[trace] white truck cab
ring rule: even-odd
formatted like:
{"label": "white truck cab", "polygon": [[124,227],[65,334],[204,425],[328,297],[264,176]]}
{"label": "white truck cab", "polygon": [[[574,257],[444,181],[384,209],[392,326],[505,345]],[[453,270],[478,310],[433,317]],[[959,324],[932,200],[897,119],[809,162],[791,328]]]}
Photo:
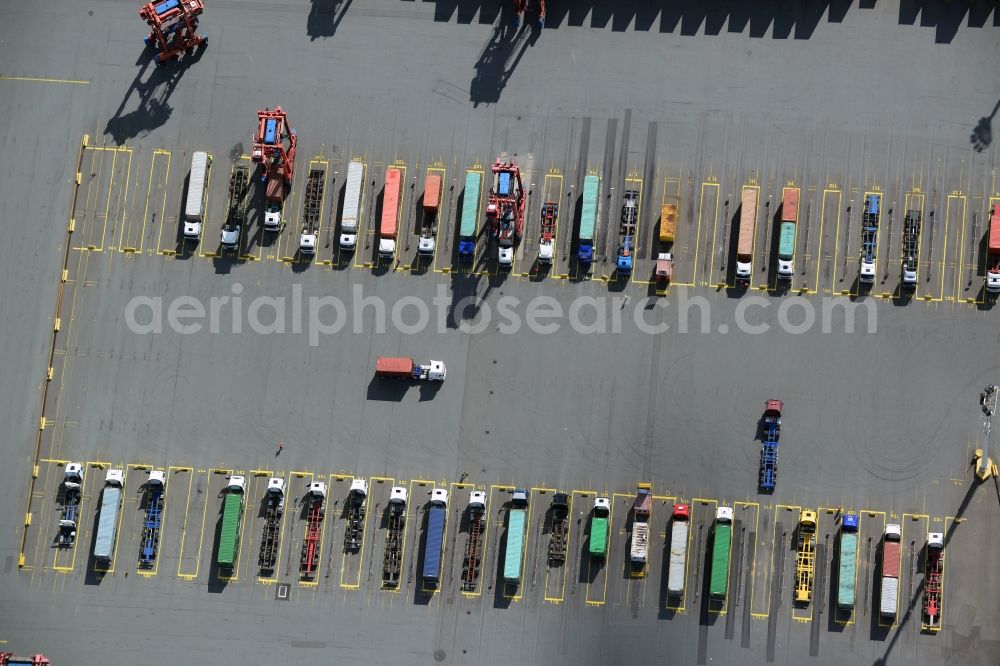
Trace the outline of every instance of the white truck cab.
{"label": "white truck cab", "polygon": [[366,479],[353,478],[349,491],[352,494],[362,497],[367,497],[368,491],[368,485]]}
{"label": "white truck cab", "polygon": [[418,253],[422,255],[431,255],[434,253],[435,245],[435,238],[432,236],[421,236],[418,242]]}
{"label": "white truck cab", "polygon": [[279,202],[273,201],[267,204],[264,215],[264,227],[265,231],[274,232],[280,231],[282,227],[282,220],[281,218],[282,208]]}
{"label": "white truck cab", "polygon": [[120,468],[113,468],[108,470],[105,480],[105,485],[108,485],[120,487],[124,487],[124,470]]}
{"label": "white truck cab", "polygon": [[793,260],[787,260],[778,258],[778,267],[777,271],[779,276],[786,279],[791,278],[794,272],[794,265]]}
{"label": "white truck cab", "polygon": [[442,488],[436,488],[432,490],[430,503],[433,505],[447,506],[448,498],[448,491]]}
{"label": "white truck cab", "polygon": [[146,484],[151,487],[159,487],[161,488],[165,486],[165,472],[162,470],[151,470],[149,473],[149,477]]}
{"label": "white truck cab", "polygon": [[715,518],[717,522],[730,523],[733,521],[733,508],[724,506],[717,507],[716,518]]}
{"label": "white truck cab", "polygon": [[550,241],[546,241],[539,244],[538,258],[539,262],[545,264],[551,264],[554,257],[554,244]]}
{"label": "white truck cab", "polygon": [[875,263],[862,258],[861,262],[859,278],[861,282],[870,283],[874,282],[875,270]]}
{"label": "white truck cab", "polygon": [[83,466],[79,463],[69,463],[65,466],[63,485],[67,488],[80,488],[83,482]]}
{"label": "white truck cab", "polygon": [[233,475],[229,477],[229,483],[226,489],[230,492],[238,492],[242,493],[245,492],[246,480],[244,476],[238,475]]}
{"label": "white truck cab", "polygon": [[299,248],[301,253],[311,255],[315,254],[316,250],[317,236],[315,233],[310,233],[304,232],[300,234],[300,241]]}
{"label": "white truck cab", "polygon": [[487,496],[485,491],[477,491],[475,490],[470,492],[470,497],[468,506],[472,509],[485,509],[487,502]]}
{"label": "white truck cab", "polygon": [[1000,292],[1000,271],[991,270],[987,272],[986,279],[986,290],[991,293],[995,293]]}
{"label": "white truck cab", "polygon": [[381,258],[386,259],[392,259],[395,257],[396,247],[396,240],[392,238],[380,238],[378,251]]}
{"label": "white truck cab", "polygon": [[510,247],[500,246],[498,253],[498,262],[501,267],[507,268],[512,267],[514,255],[514,248]]}

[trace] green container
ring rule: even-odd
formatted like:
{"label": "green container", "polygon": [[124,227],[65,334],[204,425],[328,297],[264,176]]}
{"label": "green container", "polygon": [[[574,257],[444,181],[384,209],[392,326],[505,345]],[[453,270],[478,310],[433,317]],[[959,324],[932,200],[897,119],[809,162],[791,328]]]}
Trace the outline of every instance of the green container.
{"label": "green container", "polygon": [[228,492],[225,497],[222,523],[218,548],[217,563],[218,567],[232,568],[235,562],[243,505],[243,494],[236,492]]}
{"label": "green container", "polygon": [[460,227],[460,237],[464,239],[472,239],[476,237],[477,229],[481,182],[481,175],[476,172],[467,172],[466,176]]}
{"label": "green container", "polygon": [[841,532],[840,557],[838,577],[838,606],[843,609],[852,609],[855,601],[855,589],[856,567],[858,536],[856,532]]}
{"label": "green container", "polygon": [[607,552],[608,516],[595,516],[591,517],[591,522],[589,542],[589,553],[591,557],[604,558]]}
{"label": "green container", "polygon": [[515,584],[520,581],[522,552],[524,539],[526,509],[511,509],[506,536],[506,548],[504,566],[504,580],[508,583]]}
{"label": "green container", "polygon": [[598,176],[594,175],[586,175],[584,181],[582,208],[579,239],[585,241],[592,241],[594,237],[594,232],[597,216],[598,199],[600,184],[600,180]]}
{"label": "green container", "polygon": [[710,579],[710,593],[712,597],[724,599],[727,593],[731,543],[731,523],[715,522]]}
{"label": "green container", "polygon": [[796,225],[794,221],[784,221],[780,223],[779,238],[779,257],[783,260],[790,260],[794,257],[795,247]]}

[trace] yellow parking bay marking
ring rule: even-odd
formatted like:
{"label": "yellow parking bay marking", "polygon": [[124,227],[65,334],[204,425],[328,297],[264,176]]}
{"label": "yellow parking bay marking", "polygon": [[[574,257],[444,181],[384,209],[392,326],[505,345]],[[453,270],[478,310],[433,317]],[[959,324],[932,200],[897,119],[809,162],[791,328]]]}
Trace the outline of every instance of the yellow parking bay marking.
{"label": "yellow parking bay marking", "polygon": [[89,80],[64,79],[58,78],[36,77],[0,76],[0,81],[13,81],[58,84],[79,85],[86,85],[91,84]]}

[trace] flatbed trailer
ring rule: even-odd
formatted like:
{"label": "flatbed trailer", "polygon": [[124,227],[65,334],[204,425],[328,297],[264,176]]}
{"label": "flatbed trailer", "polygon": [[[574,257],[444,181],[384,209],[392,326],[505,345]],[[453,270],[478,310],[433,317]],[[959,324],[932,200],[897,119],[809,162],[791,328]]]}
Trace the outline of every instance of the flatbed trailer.
{"label": "flatbed trailer", "polygon": [[554,495],[551,507],[551,529],[548,550],[548,562],[554,566],[560,566],[566,561],[567,543],[567,538],[569,527],[569,499],[566,493],[558,492]]}
{"label": "flatbed trailer", "polygon": [[902,244],[902,283],[909,288],[915,287],[917,280],[917,276],[919,256],[919,238],[921,226],[921,211],[914,209],[906,211]]}
{"label": "flatbed trailer", "polygon": [[765,405],[763,420],[763,437],[759,469],[759,489],[763,492],[773,492],[776,484],[778,469],[778,450],[782,417],[783,401],[775,399],[768,399]]}
{"label": "flatbed trailer", "polygon": [[145,488],[145,508],[139,556],[139,568],[149,569],[155,565],[162,526],[163,507],[165,488],[165,473],[161,470],[151,470]]}
{"label": "flatbed trailer", "polygon": [[322,214],[322,207],[324,196],[326,171],[322,169],[310,169],[307,177],[306,188],[303,200],[303,214],[299,250],[303,255],[315,255],[316,247],[319,233]]}
{"label": "flatbed trailer", "polygon": [[486,527],[486,493],[482,491],[472,491],[467,509],[469,522],[469,529],[463,561],[462,588],[466,591],[475,591],[480,573],[482,542]]}
{"label": "flatbed trailer", "polygon": [[265,497],[264,521],[258,562],[259,568],[262,572],[273,573],[276,564],[280,541],[280,527],[284,509],[285,497],[285,480],[278,477],[271,477],[269,481]]}
{"label": "flatbed trailer", "polygon": [[624,194],[624,201],[622,207],[619,234],[619,245],[616,264],[616,272],[617,276],[624,279],[631,275],[634,263],[634,250],[636,234],[638,224],[639,200],[639,190],[626,190]]}
{"label": "flatbed trailer", "polygon": [[927,631],[936,632],[941,629],[943,598],[944,552],[944,538],[943,533],[930,532],[927,536],[926,560],[924,569],[925,573],[923,588],[922,623],[923,629]]}
{"label": "flatbed trailer", "polygon": [[232,172],[229,184],[227,214],[220,235],[220,245],[223,252],[238,252],[240,245],[240,239],[245,223],[248,204],[249,170],[246,166],[237,166]]}
{"label": "flatbed trailer", "polygon": [[796,584],[794,601],[800,604],[807,604],[811,601],[814,583],[815,550],[816,546],[816,512],[804,508],[800,513],[798,529],[798,545],[796,553]]}
{"label": "flatbed trailer", "polygon": [[59,548],[69,548],[74,545],[77,534],[80,508],[82,497],[83,471],[83,465],[79,463],[68,463],[65,468],[63,481],[60,488],[62,505],[55,542],[55,546]]}
{"label": "flatbed trailer", "polygon": [[407,492],[405,488],[396,486],[392,488],[387,509],[387,522],[385,546],[383,564],[382,583],[383,587],[390,588],[398,587],[402,569],[403,545],[406,517]]}
{"label": "flatbed trailer", "polygon": [[307,497],[307,521],[300,561],[300,577],[305,580],[312,580],[319,570],[323,522],[325,515],[327,488],[325,482],[312,482]]}
{"label": "flatbed trailer", "polygon": [[557,202],[547,201],[542,205],[540,215],[540,234],[538,256],[539,263],[548,265],[552,263],[554,259],[555,249],[555,239],[559,209],[559,205]]}
{"label": "flatbed trailer", "polygon": [[354,478],[352,481],[347,502],[347,524],[345,532],[344,545],[345,551],[358,551],[362,546],[368,494],[368,485],[365,479]]}

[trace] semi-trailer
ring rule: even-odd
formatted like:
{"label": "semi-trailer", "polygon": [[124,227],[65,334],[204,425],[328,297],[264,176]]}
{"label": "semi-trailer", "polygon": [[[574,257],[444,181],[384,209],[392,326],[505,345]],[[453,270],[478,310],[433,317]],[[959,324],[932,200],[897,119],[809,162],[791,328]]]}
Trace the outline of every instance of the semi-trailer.
{"label": "semi-trailer", "polygon": [[902,284],[910,288],[916,286],[919,254],[919,238],[921,226],[921,210],[912,209],[905,212],[902,246]]}
{"label": "semi-trailer", "polygon": [[82,495],[83,476],[84,470],[83,465],[79,463],[67,463],[64,470],[64,475],[61,487],[61,495],[62,509],[60,515],[56,540],[56,546],[62,548],[72,547],[76,540]]}
{"label": "semi-trailer", "polygon": [[678,597],[683,595],[686,569],[687,545],[690,521],[690,508],[688,504],[681,503],[675,505],[671,519],[670,554],[669,552],[667,591],[669,595]]}
{"label": "semi-trailer", "polygon": [[306,188],[303,200],[303,215],[299,249],[303,255],[314,255],[316,251],[316,246],[320,229],[324,196],[326,171],[322,169],[310,169],[307,177]]}
{"label": "semi-trailer", "polygon": [[650,529],[650,523],[653,500],[651,485],[646,483],[639,483],[632,509],[632,522],[630,538],[630,552],[631,572],[633,576],[640,576],[644,575],[647,561]]}
{"label": "semi-trailer", "polygon": [[577,261],[581,267],[587,267],[592,263],[594,256],[594,244],[595,228],[599,210],[599,201],[600,179],[597,175],[589,174],[584,177],[580,227],[578,236]]}
{"label": "semi-trailer", "polygon": [[569,498],[567,494],[562,492],[556,492],[553,497],[550,513],[550,536],[547,553],[549,564],[555,566],[560,566],[566,561],[567,541],[569,526]]}
{"label": "semi-trailer", "polygon": [[459,234],[458,250],[459,260],[464,263],[471,263],[474,258],[478,225],[479,206],[482,183],[482,173],[470,171],[466,174]]}
{"label": "semi-trailer", "polygon": [[752,258],[756,223],[757,219],[758,191],[757,187],[743,187],[741,194],[741,202],[739,226],[737,239],[735,279],[739,284],[746,285],[750,283],[752,268]]}
{"label": "semi-trailer", "polygon": [[427,529],[425,535],[425,543],[422,575],[424,586],[428,588],[438,588],[446,522],[448,494],[445,489],[435,488],[432,492],[427,518]]}
{"label": "semi-trailer", "polygon": [[724,506],[717,507],[713,528],[711,569],[709,579],[709,589],[710,597],[718,602],[724,602],[727,596],[732,534],[733,508]]}
{"label": "semi-trailer", "polygon": [[322,526],[325,515],[327,487],[325,482],[311,482],[306,498],[307,519],[300,560],[300,572],[301,578],[308,581],[313,579],[319,569],[322,537]]}
{"label": "semi-trailer", "polygon": [[389,167],[386,171],[383,194],[382,211],[379,235],[378,257],[382,260],[391,260],[395,258],[398,232],[398,226],[401,179],[401,171],[394,167]]}
{"label": "semi-trailer", "polygon": [[279,477],[270,477],[265,495],[264,504],[264,520],[258,562],[260,571],[266,573],[273,573],[276,563],[279,550],[280,538],[280,528],[285,502],[285,480]]}
{"label": "semi-trailer", "polygon": [[225,573],[231,572],[235,564],[240,536],[240,528],[242,520],[244,507],[246,483],[245,477],[240,475],[231,475],[224,493],[223,504],[223,517],[221,526],[217,552],[216,563],[218,568]]}
{"label": "semi-trailer", "polygon": [[847,611],[851,611],[855,603],[855,592],[857,564],[859,515],[852,513],[848,513],[843,516],[839,544],[838,589],[838,608]]}
{"label": "semi-trailer", "polygon": [[119,515],[124,485],[124,471],[120,468],[112,468],[107,471],[104,487],[102,491],[100,511],[97,530],[94,541],[94,559],[103,565],[107,565],[111,563],[114,554]]}
{"label": "semi-trailer", "polygon": [[590,526],[588,542],[588,551],[591,558],[598,559],[606,559],[608,548],[608,538],[611,506],[610,497],[595,497],[593,509],[590,521]]}
{"label": "semi-trailer", "polygon": [[249,169],[245,166],[236,166],[232,172],[229,185],[227,213],[220,234],[220,247],[225,252],[235,252],[239,251],[241,233],[245,223],[248,203],[249,175]]}
{"label": "semi-trailer", "polygon": [[783,191],[781,221],[779,227],[778,262],[777,273],[779,279],[786,281],[791,280],[794,270],[794,260],[799,201],[799,188],[785,187]]}
{"label": "semi-trailer", "polygon": [[631,274],[634,262],[634,245],[638,222],[639,194],[638,190],[625,190],[622,208],[619,235],[619,245],[616,266],[618,276],[624,278]]}
{"label": "semi-trailer", "polygon": [[864,208],[862,218],[860,261],[860,267],[859,278],[860,282],[870,284],[874,282],[876,268],[877,248],[877,241],[881,204],[881,194],[868,194],[865,198]]}
{"label": "semi-trailer", "polygon": [[195,151],[192,156],[185,207],[183,237],[187,241],[200,241],[207,191],[206,184],[211,163],[211,159],[206,151]]}
{"label": "semi-trailer", "polygon": [[1000,203],[995,203],[991,206],[987,244],[987,259],[986,290],[992,294],[1000,293]]}
{"label": "semi-trailer", "polygon": [[430,360],[428,364],[417,364],[413,359],[402,357],[377,357],[375,375],[381,377],[415,380],[442,381],[446,378],[446,365],[441,361]]}
{"label": "semi-trailer", "polygon": [[347,501],[347,524],[345,532],[344,547],[346,551],[357,551],[362,547],[366,512],[368,491],[368,485],[366,479],[354,478],[351,484]]}
{"label": "semi-trailer", "polygon": [[925,574],[923,589],[924,594],[922,610],[923,616],[922,620],[924,628],[929,631],[939,631],[941,627],[943,596],[944,548],[944,533],[929,532],[927,536],[926,558],[924,570]]}
{"label": "semi-trailer", "polygon": [[880,606],[880,614],[883,618],[895,620],[897,616],[901,541],[901,528],[899,524],[885,524],[882,542],[882,560]]}
{"label": "semi-trailer", "polygon": [[796,553],[796,577],[795,602],[803,605],[811,602],[814,583],[814,578],[817,516],[815,511],[804,509],[800,511],[798,530],[798,543]]}
{"label": "semi-trailer", "polygon": [[143,528],[140,545],[139,560],[138,560],[140,568],[150,569],[154,566],[158,552],[159,541],[162,528],[163,508],[166,476],[164,470],[151,470],[145,486],[145,506]]}
{"label": "semi-trailer", "polygon": [[763,492],[773,492],[775,488],[778,470],[778,448],[780,444],[780,432],[782,420],[783,401],[776,399],[768,399],[765,404],[763,419],[763,433],[760,463],[759,468],[759,489]]}
{"label": "semi-trailer", "polygon": [[398,587],[402,568],[402,563],[407,503],[407,491],[404,487],[396,486],[391,489],[386,514],[387,523],[382,578],[382,587],[393,588]]}
{"label": "semi-trailer", "polygon": [[485,491],[474,491],[470,492],[470,498],[467,508],[469,525],[468,538],[466,545],[463,562],[462,586],[464,591],[475,591],[480,570],[483,535],[486,529],[486,507],[487,497]]}
{"label": "semi-trailer", "polygon": [[672,270],[673,266],[672,251],[675,236],[676,226],[677,208],[675,204],[663,204],[661,210],[658,239],[658,250],[655,271],[655,279],[658,293],[661,295],[665,294],[672,278]]}
{"label": "semi-trailer", "polygon": [[522,488],[514,491],[508,514],[508,519],[503,576],[505,584],[512,586],[516,586],[520,583],[522,571],[522,561],[528,504],[528,492]]}
{"label": "semi-trailer", "polygon": [[538,255],[538,263],[547,265],[551,264],[554,258],[555,250],[555,240],[557,225],[559,206],[558,202],[547,201],[542,205],[540,213],[540,235]]}
{"label": "semi-trailer", "polygon": [[339,244],[340,248],[346,251],[353,251],[357,243],[358,223],[363,187],[363,182],[365,166],[362,162],[354,160],[349,162],[344,192],[344,202],[341,216]]}
{"label": "semi-trailer", "polygon": [[420,227],[420,237],[418,241],[418,257],[429,258],[433,256],[435,248],[439,213],[442,191],[442,176],[438,173],[429,173],[425,176],[424,193],[422,207],[422,219]]}

